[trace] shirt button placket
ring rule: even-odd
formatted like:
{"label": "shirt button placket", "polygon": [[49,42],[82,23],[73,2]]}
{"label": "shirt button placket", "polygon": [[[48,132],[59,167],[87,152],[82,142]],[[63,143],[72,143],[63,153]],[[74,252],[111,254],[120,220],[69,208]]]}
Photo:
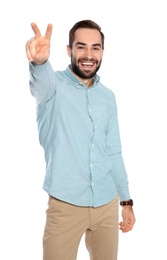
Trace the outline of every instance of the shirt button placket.
{"label": "shirt button placket", "polygon": [[93,132],[92,141],[90,149],[90,166],[91,180],[90,184],[93,190],[94,188],[95,183],[94,180],[94,166],[93,161],[92,161],[95,156],[93,156],[94,151],[95,152],[94,148],[95,148],[94,140],[95,134],[95,127],[93,117],[93,111],[91,102],[90,97],[90,90],[87,90],[88,106],[88,112],[93,124]]}

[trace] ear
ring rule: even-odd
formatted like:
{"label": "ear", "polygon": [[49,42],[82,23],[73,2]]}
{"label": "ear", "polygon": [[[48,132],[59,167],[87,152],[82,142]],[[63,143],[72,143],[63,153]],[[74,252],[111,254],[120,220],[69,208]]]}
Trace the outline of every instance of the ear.
{"label": "ear", "polygon": [[70,58],[71,56],[71,49],[69,45],[67,45],[67,53]]}

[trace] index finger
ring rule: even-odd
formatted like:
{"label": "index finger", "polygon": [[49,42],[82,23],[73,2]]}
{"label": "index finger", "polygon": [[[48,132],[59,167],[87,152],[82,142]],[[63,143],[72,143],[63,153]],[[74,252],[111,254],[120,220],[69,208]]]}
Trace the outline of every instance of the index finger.
{"label": "index finger", "polygon": [[33,22],[34,23],[31,23],[32,30],[33,30],[36,38],[40,38],[41,37],[41,33],[37,25]]}

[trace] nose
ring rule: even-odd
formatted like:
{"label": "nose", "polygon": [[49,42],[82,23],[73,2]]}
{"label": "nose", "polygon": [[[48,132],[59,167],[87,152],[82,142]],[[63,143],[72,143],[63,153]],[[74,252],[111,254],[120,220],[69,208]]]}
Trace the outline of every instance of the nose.
{"label": "nose", "polygon": [[85,56],[88,58],[92,58],[93,54],[92,53],[92,49],[87,47],[85,50]]}

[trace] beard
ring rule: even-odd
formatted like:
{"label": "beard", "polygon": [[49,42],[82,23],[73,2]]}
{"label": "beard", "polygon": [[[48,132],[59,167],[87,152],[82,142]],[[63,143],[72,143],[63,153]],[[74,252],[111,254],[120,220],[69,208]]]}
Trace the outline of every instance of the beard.
{"label": "beard", "polygon": [[83,58],[78,60],[78,63],[82,61],[82,62],[86,61],[85,62],[91,61],[89,62],[94,62],[96,65],[96,69],[95,67],[94,71],[89,70],[88,68],[84,70],[80,70],[79,65],[78,66],[76,60],[71,54],[71,68],[74,73],[79,77],[85,79],[93,78],[99,69],[101,65],[101,60],[100,60],[99,64],[97,60],[93,59]]}

